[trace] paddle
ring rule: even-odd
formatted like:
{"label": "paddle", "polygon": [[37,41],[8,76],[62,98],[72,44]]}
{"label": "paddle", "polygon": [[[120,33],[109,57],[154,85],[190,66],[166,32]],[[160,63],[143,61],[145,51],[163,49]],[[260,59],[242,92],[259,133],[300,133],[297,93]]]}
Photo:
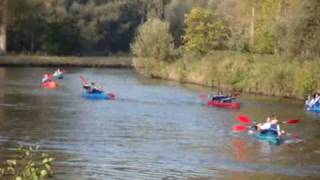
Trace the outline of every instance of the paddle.
{"label": "paddle", "polygon": [[246,126],[240,125],[237,125],[233,126],[233,132],[242,132],[248,130],[248,127]]}
{"label": "paddle", "polygon": [[[88,85],[90,85],[89,81],[85,79],[82,75],[80,75],[80,79],[83,86]],[[104,91],[104,88],[101,86],[97,88],[99,91]]]}
{"label": "paddle", "polygon": [[84,85],[88,85],[89,84],[89,80],[88,82],[82,75],[80,75],[80,79],[82,84]]}
{"label": "paddle", "polygon": [[247,124],[251,124],[254,122],[245,115],[239,115],[238,117],[237,115],[237,120],[243,123]]}
{"label": "paddle", "polygon": [[[213,95],[207,94],[201,94],[197,97],[200,99],[207,99],[211,97]],[[240,93],[232,93],[231,96],[232,97],[234,98],[240,96]]]}
{"label": "paddle", "polygon": [[206,99],[210,96],[207,94],[200,94],[199,97],[199,99]]}
{"label": "paddle", "polygon": [[300,122],[300,120],[296,119],[291,119],[293,120],[289,120],[280,122],[280,123],[285,124],[295,124]]}
{"label": "paddle", "polygon": [[[238,117],[237,115],[237,120],[245,124],[251,124],[255,122],[253,121],[245,115],[239,115]],[[296,119],[292,119],[290,120],[285,121],[281,121],[278,123],[285,124],[295,124],[300,122],[300,120]]]}

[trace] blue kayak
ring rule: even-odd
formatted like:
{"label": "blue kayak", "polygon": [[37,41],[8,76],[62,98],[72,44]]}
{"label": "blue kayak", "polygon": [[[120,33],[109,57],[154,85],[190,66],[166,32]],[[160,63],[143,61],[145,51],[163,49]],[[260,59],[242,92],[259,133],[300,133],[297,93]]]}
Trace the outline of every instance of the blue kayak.
{"label": "blue kayak", "polygon": [[63,76],[65,75],[61,74],[56,77],[59,79],[63,79],[65,77]]}
{"label": "blue kayak", "polygon": [[279,137],[276,133],[277,132],[271,131],[265,130],[267,131],[262,131],[258,134],[256,136],[258,140],[267,141],[273,144],[279,145],[281,143],[281,139]]}
{"label": "blue kayak", "polygon": [[314,106],[306,108],[307,111],[316,112],[320,112],[320,106]]}
{"label": "blue kayak", "polygon": [[101,93],[95,93],[83,92],[82,95],[82,97],[93,100],[113,100],[115,99],[115,95],[111,93],[107,93],[109,94],[103,92]]}

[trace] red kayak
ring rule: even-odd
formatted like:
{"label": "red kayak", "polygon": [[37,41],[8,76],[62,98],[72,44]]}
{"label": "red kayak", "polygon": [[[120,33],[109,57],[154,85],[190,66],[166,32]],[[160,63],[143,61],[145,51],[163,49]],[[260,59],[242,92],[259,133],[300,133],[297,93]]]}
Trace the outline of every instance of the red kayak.
{"label": "red kayak", "polygon": [[237,102],[228,102],[212,101],[212,100],[207,102],[208,106],[216,107],[227,108],[236,109],[240,108],[240,104]]}
{"label": "red kayak", "polygon": [[53,89],[58,88],[58,83],[54,81],[46,81],[48,82],[41,83],[41,87],[44,88],[49,89]]}

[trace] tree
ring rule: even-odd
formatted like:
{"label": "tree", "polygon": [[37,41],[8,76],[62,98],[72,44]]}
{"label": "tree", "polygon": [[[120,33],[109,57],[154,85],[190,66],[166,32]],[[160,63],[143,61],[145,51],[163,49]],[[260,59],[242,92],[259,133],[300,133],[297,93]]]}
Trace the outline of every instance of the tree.
{"label": "tree", "polygon": [[181,43],[182,39],[181,38],[185,30],[185,26],[186,27],[184,22],[185,14],[188,14],[192,8],[193,5],[195,1],[193,0],[183,0],[185,1],[177,0],[172,0],[171,3],[166,6],[165,11],[165,18],[170,24],[170,31],[173,35],[175,44],[177,46],[181,45],[182,41]]}
{"label": "tree", "polygon": [[284,18],[284,22],[280,25],[282,31],[277,34],[277,37],[281,40],[279,44],[280,47],[286,54],[294,56],[301,56],[311,58],[320,57],[320,1],[316,0],[304,0],[306,1],[291,3],[288,9],[288,15]]}
{"label": "tree", "polygon": [[133,54],[138,57],[143,58],[150,58],[162,61],[170,61],[170,56],[173,49],[173,39],[169,31],[169,23],[156,18],[155,19],[151,18],[153,19],[149,19],[146,23],[139,27],[137,36],[136,37],[134,42],[131,47]]}
{"label": "tree", "polygon": [[197,7],[192,9],[190,13],[186,17],[185,22],[187,27],[186,32],[184,36],[185,46],[187,50],[200,52],[201,54],[205,54],[212,50],[216,49],[217,50],[221,50],[226,49],[226,42],[228,38],[228,30],[224,22],[216,13],[204,8]]}

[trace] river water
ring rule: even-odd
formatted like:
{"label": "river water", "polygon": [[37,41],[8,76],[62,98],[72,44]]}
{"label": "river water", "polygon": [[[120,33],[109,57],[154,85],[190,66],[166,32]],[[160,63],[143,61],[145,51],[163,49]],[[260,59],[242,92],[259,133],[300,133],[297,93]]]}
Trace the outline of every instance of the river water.
{"label": "river water", "polygon": [[[18,145],[40,145],[42,149],[55,157],[55,179],[67,180],[140,179],[261,179],[320,179],[320,115],[304,112],[302,102],[277,98],[249,95],[242,95],[239,99],[241,106],[240,110],[231,110],[208,107],[197,96],[212,90],[196,86],[145,78],[131,70],[107,69],[90,69],[72,68],[68,69],[64,80],[59,81],[61,88],[54,90],[41,89],[39,83],[42,75],[47,72],[55,70],[48,68],[0,68],[0,160],[7,159]],[[302,120],[300,124],[282,126],[286,131],[290,132],[293,138],[304,139],[304,142],[279,145],[275,145],[259,141],[246,133],[235,134],[231,130],[234,125],[239,124],[234,118],[240,114],[245,114],[254,120],[261,121],[271,114],[277,115],[280,120],[298,119]],[[106,90],[116,94],[118,100],[112,101],[93,101],[81,98],[81,92],[80,75],[103,85]]]}

